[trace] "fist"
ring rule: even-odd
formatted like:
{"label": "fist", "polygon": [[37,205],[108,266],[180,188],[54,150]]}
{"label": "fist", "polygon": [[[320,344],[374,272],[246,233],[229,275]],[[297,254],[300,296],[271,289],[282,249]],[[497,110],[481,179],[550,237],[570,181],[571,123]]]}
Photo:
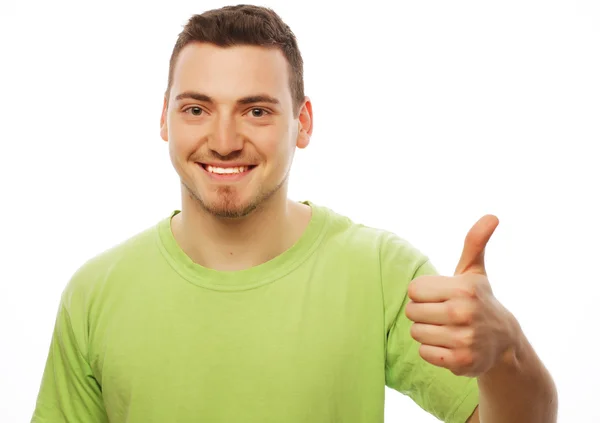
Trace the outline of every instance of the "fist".
{"label": "fist", "polygon": [[517,336],[518,324],[514,317],[494,296],[485,270],[484,257],[485,247],[498,223],[496,216],[487,215],[478,221],[468,233],[462,255],[453,277],[435,275],[418,277],[408,285],[408,295],[411,301],[407,305],[405,311],[408,318],[415,323],[410,328],[411,337],[421,344],[419,351],[421,357],[431,364],[446,368],[460,376],[478,377],[491,369],[502,360],[509,359]]}

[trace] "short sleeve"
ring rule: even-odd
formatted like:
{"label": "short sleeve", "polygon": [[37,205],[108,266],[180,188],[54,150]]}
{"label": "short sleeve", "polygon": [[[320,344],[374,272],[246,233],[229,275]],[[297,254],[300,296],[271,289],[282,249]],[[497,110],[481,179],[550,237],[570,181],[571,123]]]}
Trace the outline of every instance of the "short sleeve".
{"label": "short sleeve", "polygon": [[381,247],[381,261],[382,283],[384,295],[386,332],[386,369],[385,374],[387,386],[409,397],[425,411],[443,421],[451,423],[465,423],[477,407],[479,400],[477,379],[455,375],[447,369],[435,366],[422,359],[419,354],[420,344],[411,337],[410,328],[413,322],[406,317],[405,308],[408,302],[407,289],[409,282],[422,275],[438,275],[437,270],[426,256],[406,241],[391,234]]}
{"label": "short sleeve", "polygon": [[74,423],[78,422],[99,423],[107,423],[108,419],[103,405],[101,389],[93,374],[87,359],[80,346],[82,340],[76,335],[63,296],[56,319],[40,388],[31,423]]}

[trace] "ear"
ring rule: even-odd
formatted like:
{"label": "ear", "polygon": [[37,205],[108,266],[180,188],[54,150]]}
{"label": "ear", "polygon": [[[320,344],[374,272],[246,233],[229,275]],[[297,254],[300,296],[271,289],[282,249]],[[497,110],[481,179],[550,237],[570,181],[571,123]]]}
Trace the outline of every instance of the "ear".
{"label": "ear", "polygon": [[168,132],[167,121],[168,101],[167,97],[165,94],[163,105],[160,122],[160,135],[163,140],[167,142],[168,142]]}
{"label": "ear", "polygon": [[302,149],[307,147],[310,141],[310,136],[312,135],[313,127],[313,120],[312,105],[310,99],[306,96],[304,102],[300,110],[298,121],[298,134],[296,144],[297,147]]}

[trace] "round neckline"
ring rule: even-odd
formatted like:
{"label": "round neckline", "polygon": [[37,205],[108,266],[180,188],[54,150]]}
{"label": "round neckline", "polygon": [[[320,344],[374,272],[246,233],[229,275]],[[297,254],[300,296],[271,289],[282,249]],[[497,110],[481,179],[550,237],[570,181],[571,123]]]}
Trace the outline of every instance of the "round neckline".
{"label": "round neckline", "polygon": [[324,236],[330,216],[326,208],[318,206],[309,201],[301,201],[312,208],[311,219],[301,236],[292,247],[270,260],[266,262],[248,269],[236,271],[219,271],[202,266],[194,262],[181,248],[174,237],[171,226],[171,219],[182,211],[174,210],[169,217],[162,220],[156,227],[156,231],[159,248],[167,261],[176,272],[185,279],[195,285],[209,289],[225,291],[239,291],[251,289],[270,283],[281,278],[301,265],[318,247]]}

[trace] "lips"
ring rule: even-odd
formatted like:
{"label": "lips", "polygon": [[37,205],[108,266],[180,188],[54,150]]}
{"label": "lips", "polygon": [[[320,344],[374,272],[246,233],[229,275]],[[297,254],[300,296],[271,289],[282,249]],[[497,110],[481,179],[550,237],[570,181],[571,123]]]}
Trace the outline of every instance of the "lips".
{"label": "lips", "polygon": [[237,163],[233,164],[218,164],[198,163],[211,179],[215,181],[223,181],[234,182],[242,179],[252,171],[257,165],[241,164]]}
{"label": "lips", "polygon": [[226,175],[243,173],[249,170],[252,166],[248,165],[234,166],[227,166],[207,165],[203,165],[204,169],[213,174]]}

